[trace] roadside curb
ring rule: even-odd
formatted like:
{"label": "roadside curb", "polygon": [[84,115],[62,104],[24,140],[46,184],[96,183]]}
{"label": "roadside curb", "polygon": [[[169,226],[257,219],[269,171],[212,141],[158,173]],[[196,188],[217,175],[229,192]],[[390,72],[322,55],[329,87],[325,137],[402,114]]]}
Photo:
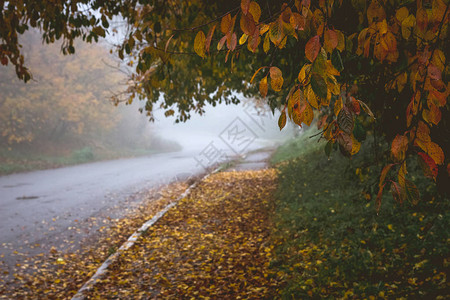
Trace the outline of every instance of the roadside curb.
{"label": "roadside curb", "polygon": [[206,179],[211,175],[223,170],[221,167],[219,167],[204,176],[199,180],[190,185],[175,201],[169,204],[160,211],[154,215],[151,219],[146,222],[125,241],[117,251],[113,254],[108,257],[104,262],[97,270],[95,274],[86,282],[70,300],[83,300],[87,298],[83,293],[94,287],[94,286],[106,273],[109,266],[117,260],[120,255],[134,245],[138,238],[147,230],[152,226],[160,219],[173,207],[177,205],[179,201],[188,196],[192,189],[193,189],[200,183]]}

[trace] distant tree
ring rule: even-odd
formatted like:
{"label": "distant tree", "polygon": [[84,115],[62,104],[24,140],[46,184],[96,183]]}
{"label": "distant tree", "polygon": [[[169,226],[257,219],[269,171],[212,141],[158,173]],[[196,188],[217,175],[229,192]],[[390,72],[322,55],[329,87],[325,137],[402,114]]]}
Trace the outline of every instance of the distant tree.
{"label": "distant tree", "polygon": [[56,142],[64,138],[73,138],[93,139],[115,127],[120,118],[112,103],[108,100],[110,96],[124,80],[124,74],[120,75],[104,63],[112,63],[112,59],[107,57],[109,51],[102,46],[90,47],[79,42],[77,55],[62,58],[56,45],[42,47],[38,32],[28,32],[24,35],[25,41],[23,48],[28,58],[28,64],[34,71],[34,80],[26,84],[14,79],[13,71],[0,73],[0,88],[1,92],[0,111],[0,140],[7,145],[28,144],[40,139],[41,143]]}
{"label": "distant tree", "polygon": [[[411,154],[417,155],[427,176],[436,181],[443,190],[448,187],[450,169],[449,156],[450,152],[448,62],[449,0],[373,0],[369,1],[357,0],[295,0],[287,2],[242,0],[238,1],[172,1],[155,0],[111,2],[105,1],[85,1],[59,2],[54,5],[17,5],[13,2],[5,3],[0,22],[2,42],[0,58],[5,65],[9,60],[15,65],[18,76],[26,80],[30,78],[22,62],[16,36],[30,26],[42,28],[44,41],[51,42],[60,37],[64,39],[63,52],[73,52],[73,38],[80,36],[87,41],[104,36],[112,16],[121,15],[129,24],[124,42],[116,48],[119,57],[134,68],[124,98],[116,97],[115,101],[132,101],[137,97],[146,100],[145,110],[150,117],[154,106],[163,97],[161,105],[169,116],[177,112],[177,120],[187,120],[191,111],[202,113],[205,103],[236,102],[236,91],[248,96],[260,94],[273,109],[278,108],[282,111],[279,124],[282,129],[288,118],[298,125],[311,123],[315,117],[322,131],[322,137],[329,141],[325,149],[328,153],[337,145],[343,154],[349,156],[357,154],[366,130],[390,142],[390,158],[380,176],[377,202],[380,203],[384,187],[389,183],[394,198],[401,202],[407,199],[415,203],[419,197],[418,190],[407,174],[406,158]],[[92,6],[91,10],[82,10],[83,4]]]}

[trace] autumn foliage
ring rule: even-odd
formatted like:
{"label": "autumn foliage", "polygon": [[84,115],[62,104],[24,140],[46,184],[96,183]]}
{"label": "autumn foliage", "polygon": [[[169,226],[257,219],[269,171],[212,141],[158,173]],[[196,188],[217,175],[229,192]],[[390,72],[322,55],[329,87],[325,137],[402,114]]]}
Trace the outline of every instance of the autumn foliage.
{"label": "autumn foliage", "polygon": [[[81,37],[88,42],[118,31],[110,26],[113,16],[121,15],[127,22],[126,35],[122,43],[114,47],[118,55],[132,70],[125,93],[113,100],[131,102],[138,98],[147,102],[144,109],[150,118],[155,107],[164,108],[166,115],[175,115],[178,121],[186,121],[190,116],[190,112],[203,113],[206,104],[239,102],[237,93],[264,98],[273,110],[280,109],[282,113],[278,123],[281,130],[289,120],[300,126],[309,125],[315,120],[322,131],[320,137],[327,140],[326,153],[338,148],[344,155],[351,157],[359,152],[363,136],[372,135],[377,145],[381,140],[390,144],[390,155],[377,156],[375,160],[384,160],[385,168],[380,177],[377,202],[381,203],[383,191],[389,185],[395,200],[416,202],[419,194],[415,185],[408,175],[408,157],[417,156],[425,174],[434,180],[444,193],[450,177],[449,151],[450,145],[448,98],[450,88],[448,84],[448,54],[449,0],[420,0],[414,1],[386,0],[356,1],[338,0],[297,0],[288,2],[243,0],[213,2],[198,0],[180,3],[170,1],[154,0],[151,4],[131,1],[118,4],[96,2],[92,4],[92,9],[99,9],[100,15],[78,9],[87,1],[74,1],[66,9],[54,13],[56,19],[50,19],[51,11],[47,8],[22,8],[10,3],[0,19],[2,25],[0,55],[3,64],[13,63],[20,78],[29,79],[16,36],[30,26],[44,29],[43,39],[47,42],[63,39],[63,51],[73,53],[73,38]],[[46,22],[42,24],[34,20],[40,16]]]}
{"label": "autumn foliage", "polygon": [[[407,200],[418,202],[419,192],[413,182],[407,179],[406,156],[410,153],[416,153],[422,163],[424,173],[435,180],[441,171],[448,180],[450,164],[444,153],[448,138],[439,144],[432,136],[431,131],[447,124],[441,122],[443,111],[448,109],[447,100],[450,88],[446,79],[448,69],[444,52],[449,21],[449,4],[442,0],[426,1],[419,0],[414,3],[403,4],[398,1],[353,1],[353,8],[359,19],[359,32],[340,30],[335,16],[345,6],[344,1],[295,1],[294,5],[283,3],[279,11],[270,18],[261,22],[261,6],[255,1],[242,0],[240,10],[226,15],[219,20],[223,35],[217,46],[219,50],[226,44],[226,58],[236,50],[236,41],[239,36],[239,45],[246,46],[250,52],[257,52],[261,43],[263,52],[275,54],[277,50],[285,48],[288,40],[292,39],[307,43],[298,47],[297,51],[304,51],[305,59],[303,64],[297,67],[298,77],[288,85],[284,84],[283,73],[277,66],[277,60],[272,60],[270,65],[258,68],[251,79],[251,84],[262,70],[263,75],[259,82],[259,91],[263,98],[267,96],[269,84],[274,92],[288,92],[285,100],[280,101],[282,113],[278,122],[281,130],[285,125],[287,117],[299,126],[310,125],[315,117],[320,119],[319,127],[323,129],[321,136],[332,144],[337,143],[342,153],[349,156],[354,155],[359,151],[361,144],[353,134],[355,120],[363,111],[375,119],[369,105],[359,99],[358,86],[368,78],[382,82],[384,91],[394,101],[406,102],[407,106],[397,112],[406,122],[405,127],[388,129],[398,133],[392,141],[391,156],[393,163],[386,165],[381,174],[377,202],[379,206],[385,185],[390,184],[393,197],[400,202]],[[355,77],[350,81],[345,67],[349,59],[366,59],[381,68],[382,72]],[[203,58],[206,48],[210,49],[211,38],[205,40],[203,32],[198,30],[193,49]],[[397,178],[386,180],[387,173],[397,171]],[[374,76],[386,76],[387,80],[380,81]],[[239,26],[235,26],[236,19],[240,19]],[[212,32],[217,24],[212,23]]]}

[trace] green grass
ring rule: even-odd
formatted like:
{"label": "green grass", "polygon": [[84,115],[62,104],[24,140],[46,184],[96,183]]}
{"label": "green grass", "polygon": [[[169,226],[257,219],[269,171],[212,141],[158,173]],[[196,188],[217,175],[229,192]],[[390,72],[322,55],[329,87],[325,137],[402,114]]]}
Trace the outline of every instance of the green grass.
{"label": "green grass", "polygon": [[279,296],[284,299],[310,299],[351,297],[362,298],[423,298],[432,299],[446,296],[449,286],[446,281],[449,252],[448,244],[450,225],[449,200],[437,197],[431,181],[423,177],[414,160],[408,160],[409,178],[413,180],[423,192],[421,201],[415,205],[410,203],[396,204],[386,191],[378,215],[374,203],[381,165],[375,165],[369,141],[364,143],[361,151],[350,160],[340,155],[339,151],[334,151],[328,160],[323,151],[324,144],[308,137],[314,134],[314,129],[309,129],[303,136],[281,147],[275,154],[272,160],[280,169],[279,184],[273,217],[274,227],[272,237],[276,246],[271,268],[286,280]]}
{"label": "green grass", "polygon": [[128,157],[134,157],[153,154],[162,152],[154,149],[143,149],[139,148],[133,149],[120,149],[94,150],[90,147],[82,147],[84,148],[76,149],[65,155],[48,155],[40,153],[33,153],[29,151],[11,150],[4,148],[0,149],[0,175],[4,175],[13,173],[55,168],[60,167],[86,163],[96,161],[107,160]]}
{"label": "green grass", "polygon": [[292,159],[296,158],[303,155],[308,152],[315,151],[319,151],[324,147],[325,143],[324,141],[317,142],[317,138],[311,137],[319,132],[314,125],[304,130],[302,134],[297,138],[288,140],[286,143],[280,146],[271,158],[271,163],[275,164]]}

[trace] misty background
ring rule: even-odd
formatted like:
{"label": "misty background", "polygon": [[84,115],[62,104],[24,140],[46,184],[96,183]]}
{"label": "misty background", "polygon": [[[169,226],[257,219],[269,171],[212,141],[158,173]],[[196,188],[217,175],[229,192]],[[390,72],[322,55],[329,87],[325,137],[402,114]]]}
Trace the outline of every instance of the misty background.
{"label": "misty background", "polygon": [[[123,91],[126,87],[127,75],[120,70],[118,60],[108,51],[112,46],[105,41],[95,44],[79,42],[75,45],[76,54],[63,56],[59,44],[42,44],[41,37],[38,31],[29,31],[21,37],[26,61],[33,75],[33,79],[26,84],[16,78],[14,70],[11,66],[5,67],[0,75],[0,173],[6,174],[18,171],[47,168],[63,165],[172,151],[183,151],[194,157],[202,152],[206,148],[211,146],[231,156],[264,147],[271,147],[299,131],[293,127],[287,127],[280,133],[277,123],[278,115],[274,116],[261,100],[240,98],[242,102],[238,105],[219,104],[214,107],[207,105],[204,115],[193,114],[187,123],[175,123],[175,117],[164,117],[164,110],[154,110],[155,122],[149,122],[147,117],[138,111],[144,102],[135,101],[130,105],[121,102],[116,108],[110,99],[113,94]],[[237,149],[230,141],[230,132],[233,126],[241,142]]]}

